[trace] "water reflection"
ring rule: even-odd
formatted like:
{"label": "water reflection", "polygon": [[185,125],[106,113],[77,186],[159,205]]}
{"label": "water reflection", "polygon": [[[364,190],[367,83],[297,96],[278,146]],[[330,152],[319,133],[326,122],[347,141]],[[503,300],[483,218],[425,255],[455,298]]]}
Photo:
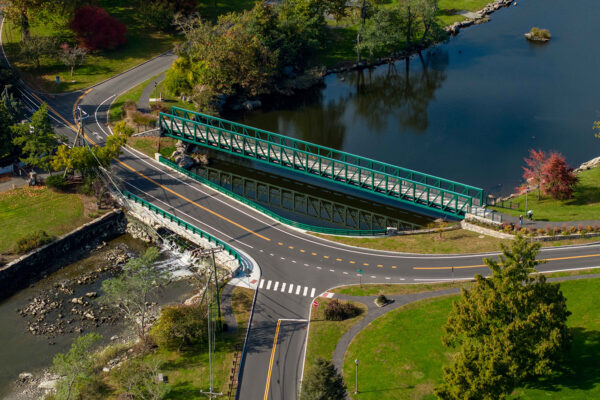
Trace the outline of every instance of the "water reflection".
{"label": "water reflection", "polygon": [[330,190],[307,183],[290,179],[263,171],[245,167],[243,168],[236,164],[221,160],[215,160],[210,167],[197,167],[194,172],[208,180],[270,210],[278,215],[301,223],[330,228],[377,230],[394,227],[400,230],[413,229],[426,225],[432,218],[415,215],[409,211],[369,201]]}

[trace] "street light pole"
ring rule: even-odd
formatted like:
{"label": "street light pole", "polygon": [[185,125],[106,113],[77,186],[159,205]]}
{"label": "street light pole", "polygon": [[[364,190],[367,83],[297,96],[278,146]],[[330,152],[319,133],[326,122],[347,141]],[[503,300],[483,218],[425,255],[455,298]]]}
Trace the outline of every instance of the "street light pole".
{"label": "street light pole", "polygon": [[527,213],[528,209],[528,196],[529,186],[527,181],[526,188],[526,200],[525,209],[525,213]]}
{"label": "street light pole", "polygon": [[355,359],[355,367],[356,365],[355,374],[355,394],[357,394],[359,393],[358,388],[358,370],[359,360],[357,359]]}

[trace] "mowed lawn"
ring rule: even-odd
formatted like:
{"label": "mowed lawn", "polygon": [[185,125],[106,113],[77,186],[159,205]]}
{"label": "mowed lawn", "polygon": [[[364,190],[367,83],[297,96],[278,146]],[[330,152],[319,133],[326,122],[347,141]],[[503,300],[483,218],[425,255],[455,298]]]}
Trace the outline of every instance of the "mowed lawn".
{"label": "mowed lawn", "polygon": [[[377,319],[355,337],[345,357],[343,373],[352,399],[435,399],[433,388],[442,380],[442,365],[448,364],[453,350],[445,348],[441,342],[442,330],[456,295],[414,303],[393,311]],[[600,399],[600,313],[600,304],[594,295],[600,290],[600,278],[561,282],[561,287],[566,297],[569,310],[573,313],[568,322],[573,334],[573,342],[564,364],[564,371],[549,380],[531,383],[513,393],[513,399]],[[359,359],[359,395],[354,395],[355,359]]]}
{"label": "mowed lawn", "polygon": [[[537,191],[533,191],[528,194],[527,204],[527,208],[534,211],[534,219],[540,221],[562,221],[595,220],[600,221],[600,166],[586,171],[578,173],[579,181],[575,188],[574,197],[568,200],[562,201],[546,197],[539,201]],[[514,198],[510,201],[514,204],[518,204],[517,210],[493,207],[497,211],[515,216],[523,215],[526,212],[525,207],[525,195]]]}
{"label": "mowed lawn", "polygon": [[65,234],[91,219],[84,215],[84,204],[79,195],[58,193],[52,191],[44,187],[24,187],[0,193],[0,253],[5,254],[12,252],[18,239],[28,234],[44,229],[48,234],[56,236]]}

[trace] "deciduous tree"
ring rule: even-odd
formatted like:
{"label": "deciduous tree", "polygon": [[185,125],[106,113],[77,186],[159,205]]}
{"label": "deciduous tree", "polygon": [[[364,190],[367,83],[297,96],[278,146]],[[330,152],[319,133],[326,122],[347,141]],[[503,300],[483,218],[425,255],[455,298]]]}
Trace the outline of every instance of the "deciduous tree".
{"label": "deciduous tree", "polygon": [[526,165],[523,169],[524,170],[523,177],[526,181],[532,184],[538,188],[538,200],[541,200],[543,172],[544,165],[547,160],[547,155],[541,150],[530,149],[529,153],[529,157],[524,158]]}
{"label": "deciduous tree", "polygon": [[571,198],[573,194],[575,186],[578,181],[577,177],[574,173],[572,168],[570,168],[561,154],[555,152],[551,152],[543,167],[542,175],[543,187],[544,193],[556,199],[563,200]]}
{"label": "deciduous tree", "polygon": [[81,39],[83,46],[90,50],[107,49],[113,49],[126,43],[126,33],[127,29],[125,25],[113,17],[105,10],[99,7],[91,6],[83,6],[76,10],[74,17],[70,24],[71,29]]}
{"label": "deciduous tree", "polygon": [[42,36],[29,36],[29,38],[20,43],[20,52],[23,58],[33,64],[35,68],[39,68],[41,59],[44,56],[54,54],[56,50],[56,43],[53,38]]}
{"label": "deciduous tree", "polygon": [[24,157],[20,159],[27,164],[34,167],[38,167],[48,171],[50,168],[51,159],[59,144],[59,141],[53,130],[47,110],[47,106],[44,102],[31,118],[31,123],[20,124],[12,127],[14,138],[12,143],[20,147]]}
{"label": "deciduous tree", "polygon": [[570,338],[566,323],[569,312],[559,285],[547,283],[544,275],[531,275],[540,261],[535,260],[541,246],[537,243],[530,243],[522,237],[518,237],[510,249],[503,245],[499,262],[489,259],[484,259],[492,274],[488,279],[477,274],[475,285],[468,289],[463,289],[460,299],[455,301],[444,329],[445,333],[442,339],[445,346],[459,349],[450,366],[444,367],[444,382],[434,390],[439,399],[500,399],[511,393],[515,387],[528,379],[552,374],[568,346]]}
{"label": "deciduous tree", "polygon": [[75,67],[83,65],[86,56],[89,50],[83,47],[79,47],[78,45],[70,46],[66,42],[60,46],[60,59],[66,66],[70,68],[70,75],[72,78]]}
{"label": "deciduous tree", "polygon": [[134,328],[141,342],[145,347],[147,335],[148,318],[153,309],[150,303],[153,291],[166,281],[165,274],[153,265],[159,256],[158,249],[152,247],[140,256],[129,260],[123,268],[123,273],[117,277],[105,280],[102,284],[102,289],[104,293],[103,301],[112,306],[121,310],[125,317]]}
{"label": "deciduous tree", "polygon": [[87,379],[92,372],[93,364],[93,356],[92,349],[101,338],[101,336],[95,333],[91,333],[76,338],[70,349],[67,353],[60,353],[55,356],[53,360],[53,371],[62,376],[57,388],[56,397],[57,400],[69,400],[77,397],[78,393],[77,383]]}
{"label": "deciduous tree", "polygon": [[308,372],[302,384],[301,400],[342,400],[346,399],[346,388],[342,377],[332,363],[333,362],[319,358],[315,362],[315,364]]}

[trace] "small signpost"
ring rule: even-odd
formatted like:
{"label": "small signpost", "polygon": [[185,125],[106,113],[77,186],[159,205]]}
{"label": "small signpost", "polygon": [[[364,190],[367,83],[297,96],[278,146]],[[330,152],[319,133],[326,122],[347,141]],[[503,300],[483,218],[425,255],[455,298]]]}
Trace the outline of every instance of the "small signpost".
{"label": "small signpost", "polygon": [[359,275],[360,288],[361,286],[362,288],[362,277],[364,273],[365,272],[361,269],[358,269],[357,271]]}
{"label": "small signpost", "polygon": [[313,301],[312,304],[313,307],[318,307],[319,303],[317,301]]}

